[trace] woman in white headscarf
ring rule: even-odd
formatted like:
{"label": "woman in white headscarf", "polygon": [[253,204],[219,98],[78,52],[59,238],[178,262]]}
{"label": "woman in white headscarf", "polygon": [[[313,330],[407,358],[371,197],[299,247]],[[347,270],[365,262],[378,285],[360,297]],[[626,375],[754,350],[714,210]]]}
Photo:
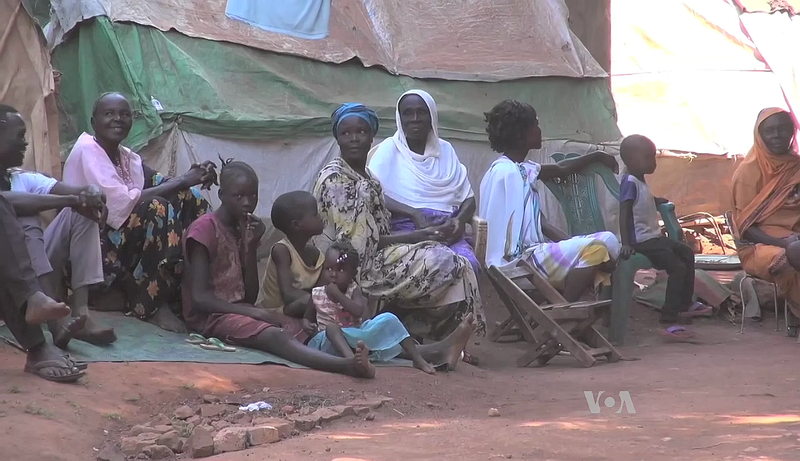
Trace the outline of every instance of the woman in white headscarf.
{"label": "woman in white headscarf", "polygon": [[368,170],[382,185],[389,210],[393,213],[392,231],[410,231],[439,225],[445,234],[443,241],[456,253],[467,258],[477,274],[480,267],[471,245],[464,238],[465,225],[472,219],[476,206],[473,190],[469,181],[466,168],[460,161],[452,145],[438,137],[438,115],[436,105],[430,94],[421,90],[409,90],[398,99],[396,111],[397,132],[374,148],[370,154],[368,162]]}

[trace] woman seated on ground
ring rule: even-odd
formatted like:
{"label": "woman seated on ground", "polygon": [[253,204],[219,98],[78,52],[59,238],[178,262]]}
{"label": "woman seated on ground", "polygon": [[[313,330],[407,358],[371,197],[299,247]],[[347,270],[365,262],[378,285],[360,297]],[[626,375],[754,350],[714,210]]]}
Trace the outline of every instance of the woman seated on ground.
{"label": "woman seated on ground", "polygon": [[324,249],[333,241],[349,241],[360,255],[359,285],[367,296],[385,301],[389,310],[400,318],[413,337],[441,340],[454,331],[468,314],[473,313],[479,334],[485,334],[485,320],[475,274],[467,258],[452,251],[446,244],[449,233],[446,225],[399,233],[390,233],[391,216],[386,207],[381,185],[366,169],[367,155],[378,127],[378,118],[374,111],[360,104],[347,103],[332,114],[333,132],[342,154],[322,169],[314,187],[325,229],[317,244]]}
{"label": "woman seated on ground", "polygon": [[417,230],[434,225],[443,227],[446,237],[444,241],[454,252],[467,258],[477,274],[480,267],[472,247],[464,238],[465,225],[472,219],[476,206],[473,190],[469,181],[466,168],[460,161],[452,145],[438,137],[438,116],[436,104],[430,94],[421,90],[411,90],[401,95],[396,107],[396,119],[398,128],[395,134],[378,145],[370,152],[367,169],[382,186],[387,207],[393,216],[391,231],[396,232]]}
{"label": "woman seated on ground", "polygon": [[369,351],[360,340],[356,343],[354,353],[347,358],[337,357],[306,346],[283,328],[284,315],[254,306],[259,290],[257,259],[257,248],[265,229],[263,222],[252,214],[258,202],[258,179],[254,170],[244,162],[233,162],[223,165],[220,174],[220,209],[200,217],[187,229],[183,243],[186,254],[186,273],[182,283],[184,315],[189,326],[206,337],[215,337],[230,343],[265,351],[310,368],[366,378],[374,378],[375,371],[369,360]]}
{"label": "woman seated on ground", "polygon": [[106,227],[100,230],[106,288],[112,285],[120,288],[126,296],[125,311],[168,330],[184,333],[185,327],[172,311],[179,313],[178,292],[182,254],[180,243],[183,230],[196,219],[208,211],[209,204],[194,186],[202,184],[209,185],[216,180],[216,172],[212,162],[194,166],[180,178],[168,179],[144,165],[140,157],[120,144],[128,135],[132,126],[132,112],[128,100],[120,93],[108,93],[101,96],[94,105],[91,121],[95,136],[83,133],[75,144],[64,166],[63,178],[65,183],[81,186],[98,185],[107,198],[108,216]]}
{"label": "woman seated on ground", "polygon": [[537,181],[570,175],[592,162],[602,162],[616,172],[618,168],[616,160],[610,155],[598,152],[554,164],[541,165],[525,160],[530,150],[542,148],[542,139],[536,112],[529,104],[508,100],[497,104],[486,116],[488,138],[493,150],[501,154],[492,164],[482,180],[480,188],[480,216],[488,221],[486,265],[501,267],[515,265],[522,259],[529,261],[570,302],[578,300],[588,290],[596,287],[598,283],[608,283],[620,250],[620,243],[612,232],[600,232],[585,236],[571,237],[551,224],[542,213]]}
{"label": "woman seated on ground", "polygon": [[733,175],[733,219],[737,230],[738,254],[745,272],[778,285],[781,295],[785,296],[794,315],[800,318],[800,158],[793,145],[796,127],[791,114],[780,108],[767,108],[759,113],[754,129],[754,144]]}

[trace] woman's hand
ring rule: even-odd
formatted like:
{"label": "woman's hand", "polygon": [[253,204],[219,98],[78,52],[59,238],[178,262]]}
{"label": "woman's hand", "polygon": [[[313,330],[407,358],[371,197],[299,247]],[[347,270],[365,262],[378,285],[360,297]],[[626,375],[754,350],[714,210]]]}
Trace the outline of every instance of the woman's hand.
{"label": "woman's hand", "polygon": [[74,209],[81,215],[99,224],[104,227],[108,212],[106,205],[106,198],[101,189],[93,185],[89,185],[82,189],[78,196],[79,205]]}
{"label": "woman's hand", "polygon": [[454,230],[454,224],[449,220],[444,223],[444,224],[436,226],[428,227],[424,229],[415,231],[413,233],[417,238],[418,242],[429,241],[439,242],[442,243],[448,241],[451,237]]}
{"label": "woman's hand", "polygon": [[596,152],[597,157],[596,161],[611,169],[615,174],[619,173],[619,165],[615,157],[611,155],[604,152]]}
{"label": "woman's hand", "polygon": [[784,248],[788,247],[791,244],[795,242],[800,241],[800,234],[795,233],[783,239],[784,243]]}
{"label": "woman's hand", "polygon": [[181,178],[188,187],[192,187],[201,184],[206,188],[210,189],[212,184],[218,184],[217,180],[216,165],[210,161],[206,161],[201,164],[193,164],[190,168]]}
{"label": "woman's hand", "polygon": [[414,225],[416,230],[421,230],[426,228],[431,225],[425,217],[421,211],[415,210],[410,217]]}
{"label": "woman's hand", "polygon": [[463,238],[466,228],[466,222],[462,221],[462,219],[457,218],[453,218],[453,230],[450,238],[448,242],[448,246],[455,244],[457,242]]}

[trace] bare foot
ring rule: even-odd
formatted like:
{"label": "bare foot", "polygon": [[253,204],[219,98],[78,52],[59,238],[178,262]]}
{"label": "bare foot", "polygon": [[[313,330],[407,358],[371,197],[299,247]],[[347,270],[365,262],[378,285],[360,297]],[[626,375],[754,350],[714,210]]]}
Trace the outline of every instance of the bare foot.
{"label": "bare foot", "polygon": [[152,318],[147,321],[156,325],[165,330],[177,333],[187,333],[188,330],[185,324],[171,311],[169,307],[165,305],[156,311]]}
{"label": "bare foot", "polygon": [[113,328],[104,327],[97,323],[91,316],[87,316],[85,327],[75,333],[74,338],[98,346],[106,346],[111,344],[116,341],[117,338]]}
{"label": "bare foot", "polygon": [[435,374],[436,371],[433,365],[421,358],[418,360],[413,360],[413,366],[418,369],[428,374]]}
{"label": "bare foot", "polygon": [[62,349],[66,349],[69,343],[73,338],[76,333],[85,327],[87,320],[87,316],[81,316],[79,317],[70,317],[51,322],[48,326],[53,337],[53,342],[55,346]]}
{"label": "bare foot", "polygon": [[27,299],[27,305],[25,318],[27,323],[31,325],[38,325],[50,320],[55,320],[63,318],[70,314],[70,308],[64,303],[57,302],[41,292],[36,292]]}
{"label": "bare foot", "polygon": [[445,360],[448,365],[448,370],[455,370],[461,359],[461,354],[465,349],[468,342],[471,337],[475,327],[474,314],[470,314],[464,318],[454,332],[445,339],[448,344],[448,348],[445,354]]}
{"label": "bare foot", "polygon": [[375,377],[375,369],[369,360],[369,350],[363,341],[358,341],[355,351],[355,355],[353,358],[354,375],[357,377],[371,379]]}

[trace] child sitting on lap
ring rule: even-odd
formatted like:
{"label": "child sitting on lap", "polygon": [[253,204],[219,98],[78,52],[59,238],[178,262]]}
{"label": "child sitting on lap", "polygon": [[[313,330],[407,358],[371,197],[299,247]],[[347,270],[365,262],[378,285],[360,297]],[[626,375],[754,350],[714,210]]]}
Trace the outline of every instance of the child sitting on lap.
{"label": "child sitting on lap", "polygon": [[310,321],[315,318],[319,331],[310,341],[308,345],[321,351],[345,357],[351,357],[358,343],[362,341],[370,351],[370,361],[388,361],[396,357],[412,360],[415,367],[427,373],[435,373],[435,368],[430,362],[440,365],[447,364],[449,369],[455,368],[472,333],[474,320],[472,315],[467,316],[452,334],[443,341],[428,345],[418,346],[401,322],[393,313],[382,313],[371,319],[361,321],[367,308],[367,300],[355,280],[359,265],[359,255],[349,243],[335,242],[326,253],[318,286],[312,289],[311,304],[305,317]]}

